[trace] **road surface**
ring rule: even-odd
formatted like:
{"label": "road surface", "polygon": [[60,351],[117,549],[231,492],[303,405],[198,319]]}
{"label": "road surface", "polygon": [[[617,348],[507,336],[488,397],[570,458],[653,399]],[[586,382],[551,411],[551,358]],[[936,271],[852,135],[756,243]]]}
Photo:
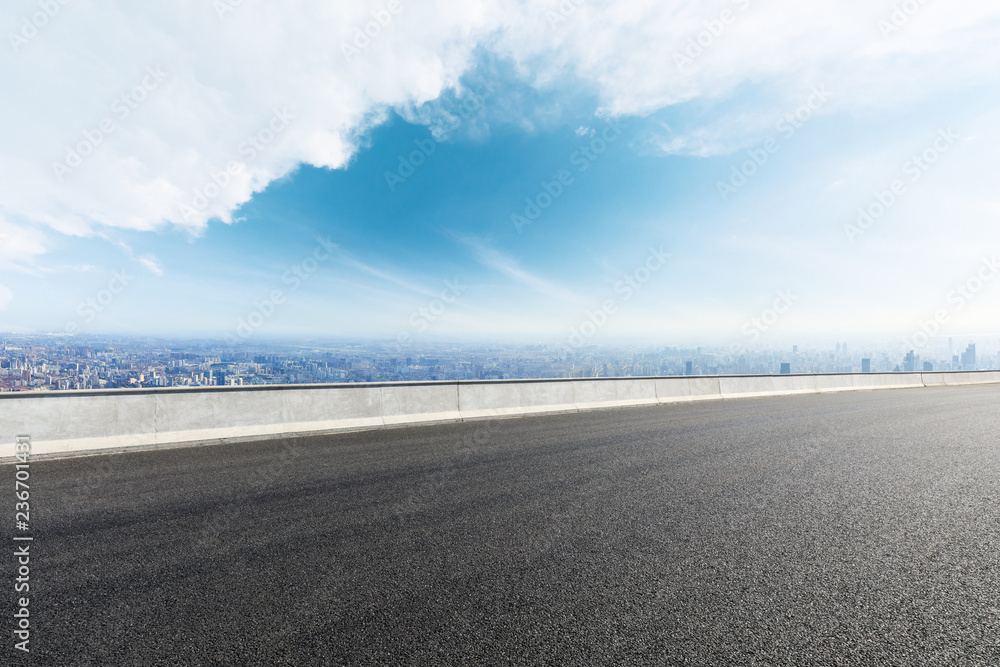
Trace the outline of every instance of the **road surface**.
{"label": "road surface", "polygon": [[[8,631],[5,665],[148,665],[523,664],[1000,665],[1000,386],[916,389],[734,400],[402,428],[259,442],[39,461],[32,463],[31,658],[14,651]],[[6,627],[12,628],[13,595],[4,596]],[[13,580],[14,558],[3,568]],[[13,515],[4,536],[11,545]]]}

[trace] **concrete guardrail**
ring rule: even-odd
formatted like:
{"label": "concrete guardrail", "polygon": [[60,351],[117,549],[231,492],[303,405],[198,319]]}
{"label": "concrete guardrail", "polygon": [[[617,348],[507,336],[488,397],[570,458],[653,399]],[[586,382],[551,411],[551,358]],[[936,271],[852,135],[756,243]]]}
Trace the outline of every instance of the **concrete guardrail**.
{"label": "concrete guardrail", "polygon": [[286,434],[317,433],[398,425],[672,403],[688,401],[880,389],[1000,383],[1000,371],[961,372],[664,377],[292,385],[0,393],[0,458],[13,458],[15,435],[26,434],[32,436],[32,455],[55,456],[107,450],[160,447],[258,438]]}

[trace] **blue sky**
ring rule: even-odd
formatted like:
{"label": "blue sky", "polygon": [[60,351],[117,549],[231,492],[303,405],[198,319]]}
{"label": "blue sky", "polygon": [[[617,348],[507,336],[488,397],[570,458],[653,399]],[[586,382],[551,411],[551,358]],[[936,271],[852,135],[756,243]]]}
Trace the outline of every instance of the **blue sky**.
{"label": "blue sky", "polygon": [[[789,341],[900,340],[945,311],[938,335],[997,334],[999,297],[989,268],[997,246],[998,14],[988,3],[968,3],[946,13],[927,4],[886,36],[879,26],[893,6],[850,3],[809,17],[735,2],[615,5],[575,3],[563,22],[552,19],[553,8],[475,3],[455,16],[434,3],[407,5],[348,63],[338,48],[352,32],[325,34],[293,10],[244,7],[217,20],[215,40],[196,27],[198,7],[188,3],[168,22],[157,8],[65,6],[60,11],[96,31],[82,38],[61,14],[24,44],[12,42],[0,71],[5,84],[27,86],[37,94],[3,104],[10,141],[0,152],[0,329],[254,338],[355,335],[400,340],[475,337],[565,342],[582,331],[588,343],[638,338],[672,345],[731,342],[783,345]],[[113,128],[80,164],[60,176],[54,166],[104,120]],[[729,22],[685,71],[674,62],[726,10]],[[316,21],[364,26],[365,8],[331,9]],[[748,328],[783,295],[792,295],[774,323]],[[15,2],[5,21],[14,28],[33,5]],[[857,226],[859,209],[877,211],[885,209],[866,230]],[[136,35],[109,46],[101,39],[128,30]],[[78,101],[57,111],[47,106],[60,98]],[[976,289],[959,300],[954,291],[970,282]],[[232,50],[251,38],[257,49]],[[755,39],[764,26],[772,40]]]}

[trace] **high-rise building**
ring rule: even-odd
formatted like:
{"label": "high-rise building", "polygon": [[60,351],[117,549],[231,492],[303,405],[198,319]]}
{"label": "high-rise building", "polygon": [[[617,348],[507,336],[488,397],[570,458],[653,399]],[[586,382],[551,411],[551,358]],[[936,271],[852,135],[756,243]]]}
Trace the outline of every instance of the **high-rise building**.
{"label": "high-rise building", "polygon": [[685,375],[689,376],[693,375],[693,362],[691,361],[686,361],[685,366]]}
{"label": "high-rise building", "polygon": [[914,372],[916,369],[916,361],[915,352],[911,349],[906,355],[904,360],[903,369],[904,372]]}
{"label": "high-rise building", "polygon": [[861,362],[862,373],[871,373],[871,358],[863,358]]}
{"label": "high-rise building", "polygon": [[925,362],[927,361],[923,362],[923,372],[932,372],[933,370],[933,363],[931,362]]}
{"label": "high-rise building", "polygon": [[790,363],[788,363],[782,362],[780,366],[780,374],[790,374],[791,370],[790,367]]}
{"label": "high-rise building", "polygon": [[976,366],[976,348],[975,344],[969,344],[966,351],[961,356],[961,363],[964,370],[975,370]]}

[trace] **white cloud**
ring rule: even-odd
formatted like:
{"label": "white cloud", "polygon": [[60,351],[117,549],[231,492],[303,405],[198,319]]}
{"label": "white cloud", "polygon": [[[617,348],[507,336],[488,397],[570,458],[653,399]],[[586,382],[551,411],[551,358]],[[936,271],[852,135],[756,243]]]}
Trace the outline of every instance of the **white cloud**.
{"label": "white cloud", "polygon": [[352,257],[342,250],[338,249],[339,253],[338,259],[345,265],[363,272],[371,276],[400,287],[409,292],[415,293],[425,297],[432,298],[437,296],[435,292],[411,281],[393,274],[393,273],[383,270],[364,263]]}
{"label": "white cloud", "polygon": [[473,239],[460,238],[460,240],[473,250],[475,259],[483,266],[498,272],[516,283],[526,287],[535,292],[562,302],[586,305],[589,301],[570,289],[554,283],[521,267],[517,261],[497,250],[489,247],[480,241]]}
{"label": "white cloud", "polygon": [[0,217],[0,270],[15,270],[32,274],[37,274],[35,263],[36,258],[46,252],[45,234],[39,229],[32,226],[12,224]]}
{"label": "white cloud", "polygon": [[[891,9],[862,0],[826,3],[736,1],[695,3],[643,0],[627,3],[592,0],[553,20],[556,3],[463,2],[398,0],[402,8],[349,62],[342,50],[387,2],[244,2],[220,18],[211,2],[180,0],[169,4],[70,2],[32,39],[0,49],[0,86],[9,91],[0,112],[5,137],[0,157],[0,215],[47,225],[65,234],[87,235],[104,226],[142,230],[173,224],[198,233],[213,216],[229,222],[236,207],[301,163],[339,169],[349,161],[363,132],[384,120],[389,107],[410,108],[435,99],[473,66],[479,48],[511,58],[524,78],[539,86],[579,86],[595,91],[607,114],[646,114],[683,101],[702,100],[707,107],[728,98],[741,84],[757,84],[772,97],[755,109],[759,119],[724,116],[683,128],[662,147],[666,152],[718,153],[719,137],[773,126],[770,112],[798,102],[810,84],[825,82],[841,93],[826,111],[899,104],[952,87],[996,81],[999,7],[991,1],[925,5],[897,31],[883,38],[878,21],[890,18]],[[719,31],[691,62],[679,67],[676,60],[707,25]],[[38,10],[34,1],[20,0],[7,9],[7,31],[17,31],[21,18]],[[724,9],[734,17],[720,32],[716,22]],[[139,258],[155,274],[160,268],[154,258]],[[71,150],[86,152],[78,166]]]}
{"label": "white cloud", "polygon": [[157,276],[161,277],[165,274],[160,262],[157,257],[151,254],[137,255],[132,247],[126,243],[105,237],[110,242],[117,247],[130,259],[140,264],[150,272]]}
{"label": "white cloud", "polygon": [[[371,9],[352,3],[305,2],[289,10],[285,4],[244,3],[222,19],[208,2],[183,2],[167,5],[94,5],[80,2],[65,5],[44,30],[17,51],[3,50],[0,77],[4,89],[21,91],[6,98],[0,116],[6,129],[15,128],[0,155],[0,199],[3,212],[46,223],[67,234],[87,234],[100,225],[149,231],[167,222],[198,232],[213,215],[228,221],[234,208],[302,162],[330,168],[343,167],[354,152],[358,134],[382,118],[386,107],[436,98],[447,79],[456,79],[466,67],[474,43],[460,38],[484,19],[475,7],[405,5],[403,11],[350,63],[339,47],[350,42],[354,26],[363,26]],[[33,3],[20,3],[9,15],[37,10]],[[237,174],[224,171],[231,162]]]}
{"label": "white cloud", "polygon": [[153,274],[159,276],[163,276],[164,272],[158,260],[153,255],[146,255],[135,258],[135,259]]}

